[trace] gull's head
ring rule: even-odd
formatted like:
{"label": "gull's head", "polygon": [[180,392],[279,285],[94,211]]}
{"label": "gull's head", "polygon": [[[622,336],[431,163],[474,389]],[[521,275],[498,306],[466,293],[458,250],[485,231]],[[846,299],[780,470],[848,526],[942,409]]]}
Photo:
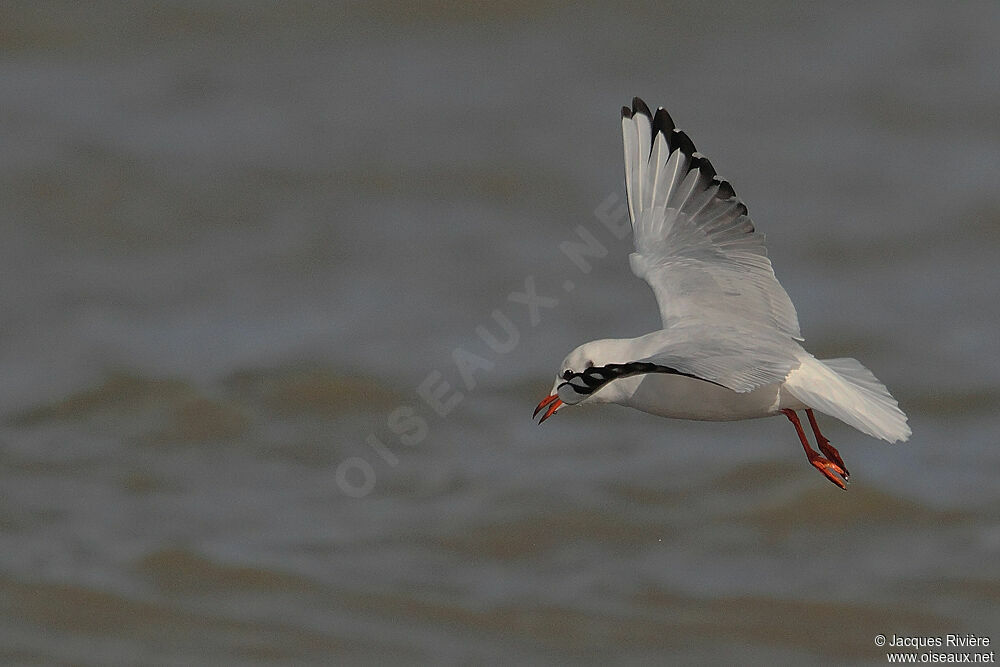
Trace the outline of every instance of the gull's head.
{"label": "gull's head", "polygon": [[560,365],[550,394],[537,405],[533,417],[545,410],[539,422],[543,422],[564,406],[579,404],[592,397],[597,390],[615,377],[604,370],[604,366],[613,361],[613,341],[600,340],[586,343],[578,347],[568,354]]}

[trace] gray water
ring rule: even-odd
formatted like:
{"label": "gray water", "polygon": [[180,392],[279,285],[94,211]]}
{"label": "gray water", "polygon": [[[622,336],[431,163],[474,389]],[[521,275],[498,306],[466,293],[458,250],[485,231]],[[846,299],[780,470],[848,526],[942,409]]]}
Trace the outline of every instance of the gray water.
{"label": "gray water", "polygon": [[[0,662],[23,664],[530,663],[885,662],[874,635],[974,633],[1000,641],[1000,335],[1000,193],[999,5],[995,3],[902,4],[650,3],[619,9],[551,3],[179,3],[8,4],[0,13],[0,226],[0,410]],[[619,108],[635,95],[667,108],[747,203],[800,317],[807,347],[818,356],[857,356],[889,386],[911,418],[913,438],[889,447],[826,417],[820,423],[851,468],[853,484],[842,493],[809,466],[790,426],[783,418],[720,424],[664,420],[614,407],[566,410],[539,428],[529,418],[566,352],[587,339],[643,334],[659,325],[652,295],[626,267],[630,240],[616,238],[594,213],[622,202]],[[580,225],[608,250],[583,273],[558,249]],[[495,353],[476,333],[480,326],[506,339],[492,312],[518,331],[509,351]],[[534,322],[517,296],[529,282],[548,299]],[[451,409],[441,417],[417,391],[423,382]],[[453,356],[476,367],[463,380]]]}

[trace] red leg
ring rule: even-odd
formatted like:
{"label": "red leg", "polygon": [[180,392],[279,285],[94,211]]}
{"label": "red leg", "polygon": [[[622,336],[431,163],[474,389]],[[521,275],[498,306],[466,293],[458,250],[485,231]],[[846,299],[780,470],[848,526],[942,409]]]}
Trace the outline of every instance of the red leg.
{"label": "red leg", "polygon": [[837,449],[832,446],[827,438],[821,434],[812,409],[807,408],[806,413],[818,445],[821,452],[830,460],[838,465],[844,472],[843,476],[845,480],[849,478],[849,473]]}
{"label": "red leg", "polygon": [[795,428],[810,463],[832,482],[841,488],[846,490],[846,481],[840,478],[836,475],[846,476],[844,470],[841,466],[834,462],[824,458],[810,446],[798,417],[793,410],[787,409],[780,411],[791,421]]}

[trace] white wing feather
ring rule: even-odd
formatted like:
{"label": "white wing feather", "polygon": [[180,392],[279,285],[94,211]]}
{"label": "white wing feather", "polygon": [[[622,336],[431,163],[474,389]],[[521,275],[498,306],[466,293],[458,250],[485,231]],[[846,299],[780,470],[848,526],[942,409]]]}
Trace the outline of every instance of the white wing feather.
{"label": "white wing feather", "polygon": [[675,129],[669,115],[661,107],[654,118],[644,103],[636,97],[632,109],[623,108],[622,119],[627,197],[636,251],[629,257],[633,272],[648,282],[657,300],[665,328],[692,321],[713,325],[736,322],[752,329],[766,327],[801,340],[797,315],[790,299],[776,279],[761,236],[756,232],[745,207],[728,183],[719,179],[708,160],[696,152],[693,144],[683,132]]}
{"label": "white wing feather", "polygon": [[784,382],[791,372],[799,367],[804,350],[787,336],[770,328],[760,327],[751,329],[725,325],[707,327],[697,323],[688,323],[656,331],[629,342],[638,361],[656,363],[723,386],[741,394],[768,384]]}

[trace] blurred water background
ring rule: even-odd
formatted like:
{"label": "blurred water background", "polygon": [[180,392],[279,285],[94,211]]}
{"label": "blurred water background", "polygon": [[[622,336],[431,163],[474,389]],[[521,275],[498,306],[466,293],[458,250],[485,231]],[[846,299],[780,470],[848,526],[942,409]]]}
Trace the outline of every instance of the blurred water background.
{"label": "blurred water background", "polygon": [[[973,632],[1000,641],[1000,298],[1000,101],[997,3],[640,3],[627,8],[542,2],[279,3],[204,1],[4,4],[0,11],[0,266],[0,610],[0,662],[23,664],[497,663],[882,662],[873,635]],[[629,239],[615,239],[594,214],[623,195],[619,110],[634,94],[667,109],[747,203],[800,317],[807,347],[819,356],[857,356],[887,383],[911,418],[913,440],[889,447],[826,417],[820,422],[851,468],[853,485],[843,494],[808,465],[790,425],[783,418],[726,424],[667,421],[613,407],[565,411],[539,429],[529,418],[566,352],[587,339],[640,334],[659,326],[653,296],[628,270]],[[608,249],[584,274],[558,250],[581,224]],[[519,332],[510,352],[494,353],[475,332],[480,325],[504,339],[494,309]],[[529,278],[549,302],[534,325],[518,296]],[[417,394],[424,381],[445,399],[464,395],[443,418]],[[457,348],[478,366],[469,391],[452,358]]]}

